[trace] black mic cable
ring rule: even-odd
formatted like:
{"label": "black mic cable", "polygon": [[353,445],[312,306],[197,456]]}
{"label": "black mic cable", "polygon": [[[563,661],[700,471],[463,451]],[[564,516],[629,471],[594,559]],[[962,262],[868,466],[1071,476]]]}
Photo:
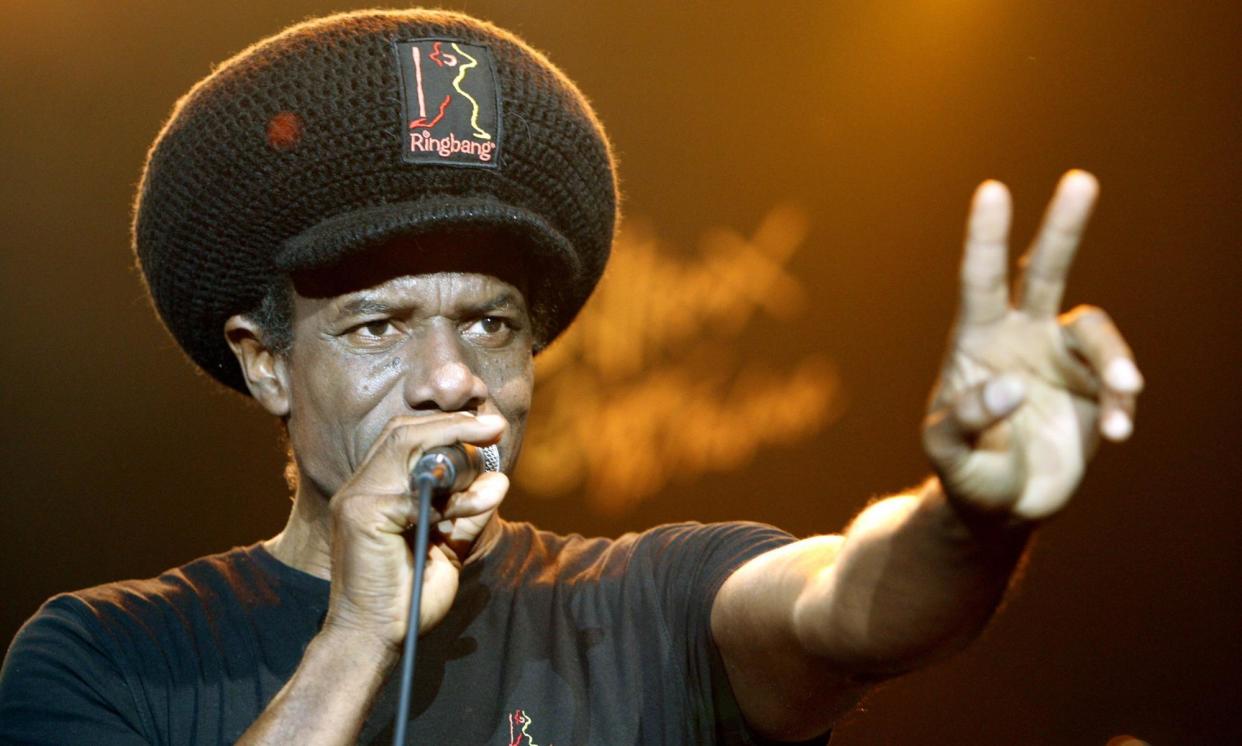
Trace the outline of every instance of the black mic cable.
{"label": "black mic cable", "polygon": [[415,529],[414,561],[410,605],[407,617],[407,630],[403,648],[400,692],[394,727],[393,746],[405,745],[414,667],[419,629],[422,590],[429,536],[429,512],[433,494],[445,496],[468,487],[481,471],[499,471],[499,452],[495,445],[481,449],[465,444],[428,449],[418,458],[411,472],[410,490],[417,493],[419,502],[418,519]]}

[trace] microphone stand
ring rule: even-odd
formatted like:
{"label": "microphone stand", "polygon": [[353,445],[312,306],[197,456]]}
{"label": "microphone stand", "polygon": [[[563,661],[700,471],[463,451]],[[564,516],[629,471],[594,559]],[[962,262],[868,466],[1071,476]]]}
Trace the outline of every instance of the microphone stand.
{"label": "microphone stand", "polygon": [[403,650],[399,701],[394,725],[393,746],[405,746],[413,673],[419,628],[422,590],[429,536],[429,512],[432,494],[437,484],[437,478],[433,473],[422,472],[415,477],[419,503],[418,520],[415,531],[414,564],[411,598]]}

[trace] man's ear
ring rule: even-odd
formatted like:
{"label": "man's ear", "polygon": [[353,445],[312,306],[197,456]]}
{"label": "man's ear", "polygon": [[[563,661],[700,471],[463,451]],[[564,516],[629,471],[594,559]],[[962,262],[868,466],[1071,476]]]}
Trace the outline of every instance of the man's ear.
{"label": "man's ear", "polygon": [[274,352],[265,344],[261,327],[247,316],[235,314],[227,320],[224,329],[227,343],[236,357],[251,394],[269,413],[279,417],[287,417],[290,407],[288,363],[285,357]]}

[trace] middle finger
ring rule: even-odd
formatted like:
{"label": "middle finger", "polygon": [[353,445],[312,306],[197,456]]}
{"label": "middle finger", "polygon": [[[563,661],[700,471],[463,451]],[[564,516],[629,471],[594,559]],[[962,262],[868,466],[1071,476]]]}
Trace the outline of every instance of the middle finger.
{"label": "middle finger", "polygon": [[1067,275],[1098,193],[1098,184],[1094,176],[1082,170],[1072,170],[1064,175],[1049,206],[1038,234],[1028,255],[1024,260],[1025,267],[1020,295],[1020,308],[1034,316],[1048,318],[1056,316],[1061,303]]}

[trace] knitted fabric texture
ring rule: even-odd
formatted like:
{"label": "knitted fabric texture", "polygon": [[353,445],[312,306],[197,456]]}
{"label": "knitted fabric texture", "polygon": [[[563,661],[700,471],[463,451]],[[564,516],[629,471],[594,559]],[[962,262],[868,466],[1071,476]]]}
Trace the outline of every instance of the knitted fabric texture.
{"label": "knitted fabric texture", "polygon": [[[575,85],[543,56],[509,33],[461,14],[438,11],[363,11],[318,19],[294,26],[241,52],[191,89],[179,102],[149,152],[135,205],[133,247],[157,312],[178,343],[203,370],[239,392],[248,393],[241,371],[223,336],[227,317],[255,309],[272,284],[296,270],[329,265],[346,255],[393,236],[481,228],[508,236],[495,251],[517,252],[531,279],[530,302],[537,351],[547,345],[572,321],[598,282],[610,252],[617,212],[616,178],[610,148],[600,123]],[[407,130],[394,43],[420,39],[443,39],[486,47],[492,59],[501,115],[497,160],[488,169],[454,164],[402,162]]]}

